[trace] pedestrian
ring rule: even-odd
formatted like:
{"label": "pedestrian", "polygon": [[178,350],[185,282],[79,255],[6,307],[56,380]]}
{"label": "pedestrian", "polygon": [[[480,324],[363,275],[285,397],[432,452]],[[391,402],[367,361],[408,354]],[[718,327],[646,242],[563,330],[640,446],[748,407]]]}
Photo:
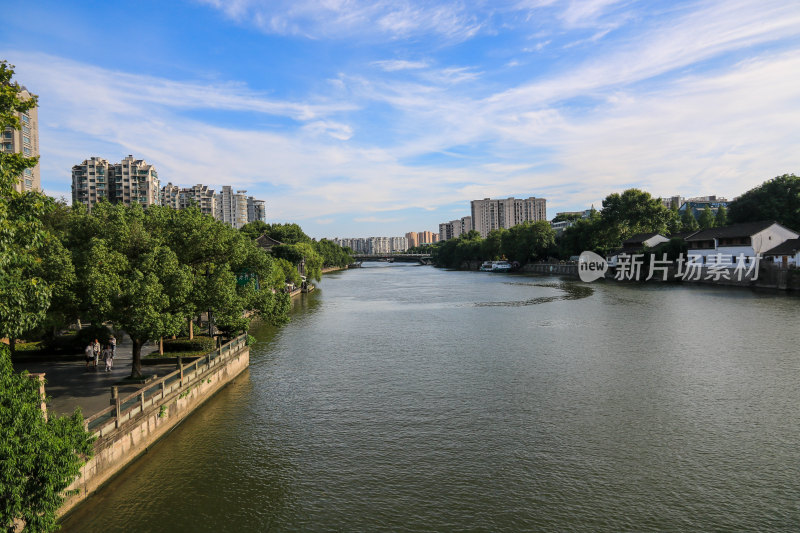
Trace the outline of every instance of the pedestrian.
{"label": "pedestrian", "polygon": [[109,342],[111,347],[112,353],[112,357],[115,357],[116,353],[116,346],[117,342],[115,336],[114,338],[113,333],[109,339]]}
{"label": "pedestrian", "polygon": [[101,346],[97,337],[92,345],[93,347],[93,357],[94,367],[95,371],[97,369],[98,361],[101,351]]}
{"label": "pedestrian", "polygon": [[90,366],[90,365],[94,359],[94,347],[92,343],[90,343],[86,346],[85,351],[86,369],[88,370]]}
{"label": "pedestrian", "polygon": [[112,368],[114,355],[113,352],[112,345],[108,344],[103,351],[103,356],[105,363],[105,371],[110,372]]}

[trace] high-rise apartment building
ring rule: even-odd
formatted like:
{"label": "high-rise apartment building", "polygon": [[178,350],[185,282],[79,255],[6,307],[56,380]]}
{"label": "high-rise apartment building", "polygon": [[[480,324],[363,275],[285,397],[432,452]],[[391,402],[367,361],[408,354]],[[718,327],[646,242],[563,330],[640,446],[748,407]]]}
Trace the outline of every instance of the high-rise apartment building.
{"label": "high-rise apartment building", "polygon": [[442,223],[439,226],[439,240],[441,241],[459,237],[459,236],[469,232],[473,229],[471,216],[466,216],[459,219],[448,222]]}
{"label": "high-rise apartment building", "polygon": [[84,204],[89,210],[99,201],[104,200],[111,201],[111,191],[109,181],[113,175],[113,166],[105,159],[94,156],[72,167],[72,201],[73,205],[80,203]]}
{"label": "high-rise apartment building", "polygon": [[408,246],[409,248],[413,248],[419,246],[419,237],[418,233],[414,232],[410,232],[405,234],[406,240],[407,238]]}
{"label": "high-rise apartment building", "polygon": [[201,213],[211,216],[215,216],[216,210],[216,200],[215,191],[206,185],[198,184],[188,188],[181,188],[171,183],[169,183],[161,189],[161,205],[169,206],[175,209],[183,209],[194,206],[200,209]]}
{"label": "high-rise apartment building", "polygon": [[92,157],[72,167],[72,198],[73,204],[82,203],[90,209],[99,201],[103,199],[113,203],[122,203],[126,205],[140,204],[144,207],[159,205],[161,198],[158,175],[154,166],[147,163],[143,160],[138,160],[129,155],[119,163],[113,164],[102,158]]}
{"label": "high-rise apartment building", "polygon": [[[25,112],[15,113],[20,122],[20,130],[6,128],[3,132],[0,141],[0,151],[7,153],[19,153],[26,157],[34,157],[39,156],[38,109],[34,107]],[[33,168],[25,169],[14,187],[17,192],[36,191],[41,191],[40,166],[38,162]],[[23,86],[18,96],[22,100],[29,100],[33,95]]]}
{"label": "high-rise apartment building", "polygon": [[141,159],[135,159],[132,155],[128,155],[119,163],[113,164],[113,173],[110,179],[110,198],[112,202],[119,203],[126,205],[141,204],[144,208],[153,205],[160,205],[160,187],[158,175],[154,166]]}
{"label": "high-rise apartment building", "polygon": [[223,186],[221,192],[216,195],[216,213],[215,218],[228,224],[238,229],[248,223],[248,206],[246,190],[237,190],[235,194],[231,186]]}
{"label": "high-rise apartment building", "polygon": [[471,220],[473,228],[484,238],[493,230],[503,228],[509,228],[524,222],[546,220],[546,199],[531,197],[524,199],[516,199],[512,197],[507,199],[491,199],[475,200],[471,202]]}
{"label": "high-rise apartment building", "polygon": [[266,208],[264,200],[258,200],[252,197],[248,197],[247,201],[248,221],[249,222],[259,221],[266,222]]}
{"label": "high-rise apartment building", "polygon": [[420,245],[431,244],[439,241],[440,237],[438,233],[434,233],[430,231],[425,231],[417,233],[419,239]]}

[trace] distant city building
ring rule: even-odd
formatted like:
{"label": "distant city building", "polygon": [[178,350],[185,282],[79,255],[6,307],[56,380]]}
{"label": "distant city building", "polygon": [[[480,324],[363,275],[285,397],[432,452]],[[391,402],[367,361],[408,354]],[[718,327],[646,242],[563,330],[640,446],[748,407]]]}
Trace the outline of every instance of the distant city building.
{"label": "distant city building", "polygon": [[419,246],[420,245],[419,240],[419,234],[416,232],[410,232],[405,234],[406,240],[407,238],[409,248],[414,248]]}
{"label": "distant city building", "polygon": [[666,198],[661,199],[662,203],[666,208],[671,209],[673,208],[678,209],[684,203],[685,199],[681,196],[673,196]]}
{"label": "distant city building", "polygon": [[239,229],[248,223],[248,206],[246,190],[237,190],[235,194],[231,186],[223,186],[221,192],[216,195],[216,213],[215,218],[234,227],[234,228]]}
{"label": "distant city building", "polygon": [[[19,112],[15,113],[20,122],[20,129],[5,128],[2,133],[2,139],[0,139],[0,152],[7,153],[19,153],[26,157],[39,157],[38,110],[36,106],[23,113]],[[14,189],[18,192],[41,191],[40,166],[38,162],[35,166],[24,170],[18,182],[14,184]],[[21,100],[29,100],[33,95],[24,86],[18,95]]]}
{"label": "distant city building", "polygon": [[160,187],[158,175],[154,166],[141,159],[135,159],[131,154],[118,163],[109,166],[108,183],[108,196],[110,201],[126,205],[141,204],[144,208],[153,205],[160,205]]}
{"label": "distant city building", "polygon": [[248,197],[247,202],[248,218],[248,222],[259,221],[266,222],[266,206],[264,200],[258,200],[252,197]]}
{"label": "distant city building", "polygon": [[205,185],[198,184],[188,188],[181,188],[168,182],[161,190],[161,205],[167,206],[177,209],[185,209],[192,206],[199,208],[201,212],[206,215],[214,216],[216,209],[216,199],[214,190]]}
{"label": "distant city building", "polygon": [[714,195],[709,196],[690,198],[684,201],[678,210],[681,215],[688,209],[690,209],[695,217],[698,219],[707,206],[715,216],[720,207],[728,207],[729,203],[726,198],[718,197]]}
{"label": "distant city building", "polygon": [[418,236],[420,245],[431,244],[438,242],[440,238],[438,233],[436,233],[429,231],[418,232]]}
{"label": "distant city building", "polygon": [[407,237],[371,237],[367,238],[334,238],[329,240],[343,247],[349,247],[355,254],[378,255],[405,252],[408,248],[408,241]]}
{"label": "distant city building", "polygon": [[471,205],[471,220],[473,229],[477,230],[484,239],[491,231],[502,228],[509,228],[524,222],[546,220],[546,199],[531,197],[524,199],[516,199],[512,197],[505,199],[494,199],[472,200]]}
{"label": "distant city building", "polygon": [[72,201],[73,205],[80,203],[85,205],[90,210],[99,200],[111,201],[109,185],[109,180],[113,173],[113,166],[105,159],[98,157],[92,157],[72,167]]}
{"label": "distant city building", "polygon": [[460,219],[440,224],[439,227],[439,240],[442,241],[458,237],[472,230],[472,216],[467,216]]}

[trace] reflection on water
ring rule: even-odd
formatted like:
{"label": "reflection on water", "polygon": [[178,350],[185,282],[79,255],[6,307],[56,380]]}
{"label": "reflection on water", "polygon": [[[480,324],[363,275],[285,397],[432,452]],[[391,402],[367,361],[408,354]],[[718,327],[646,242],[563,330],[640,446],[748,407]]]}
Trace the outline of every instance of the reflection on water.
{"label": "reflection on water", "polygon": [[585,284],[545,277],[458,272],[400,265],[371,265],[325,278],[317,291],[295,302],[292,321],[281,329],[257,325],[252,332],[259,340],[251,353],[251,368],[64,522],[65,531],[443,531],[466,530],[505,531],[672,531],[795,530],[800,520],[800,410],[799,299],[771,293],[666,285]]}

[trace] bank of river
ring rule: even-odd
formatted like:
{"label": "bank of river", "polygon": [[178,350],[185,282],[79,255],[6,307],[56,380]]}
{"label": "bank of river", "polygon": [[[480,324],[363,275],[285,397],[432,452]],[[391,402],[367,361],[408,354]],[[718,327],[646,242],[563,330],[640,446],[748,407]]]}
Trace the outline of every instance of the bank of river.
{"label": "bank of river", "polygon": [[262,327],[253,332],[261,342],[252,348],[250,369],[65,522],[65,531],[255,531],[278,530],[410,531],[485,530],[793,530],[800,521],[800,386],[800,300],[783,295],[703,286],[584,284],[544,277],[444,271],[427,267],[384,263],[327,275],[316,291],[295,301],[292,322],[280,329]]}

